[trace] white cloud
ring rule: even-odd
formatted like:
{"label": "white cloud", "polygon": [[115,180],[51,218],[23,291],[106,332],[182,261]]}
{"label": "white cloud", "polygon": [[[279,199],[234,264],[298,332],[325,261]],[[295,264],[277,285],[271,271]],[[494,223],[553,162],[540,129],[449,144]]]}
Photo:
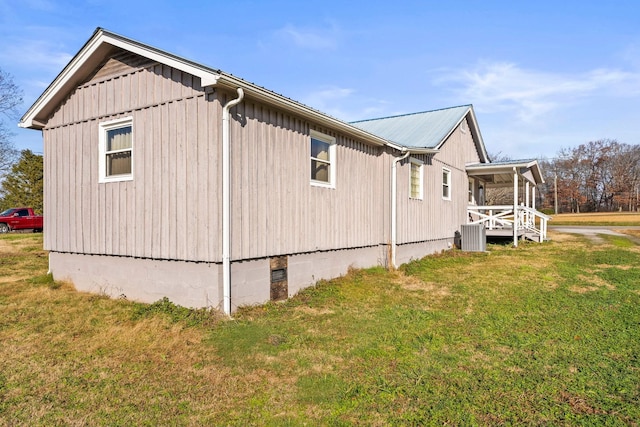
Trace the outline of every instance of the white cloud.
{"label": "white cloud", "polygon": [[638,68],[640,67],[640,41],[626,46],[617,56],[624,61],[628,63],[632,66]]}
{"label": "white cloud", "polygon": [[598,69],[574,75],[523,69],[512,63],[498,62],[494,63],[481,63],[472,70],[452,71],[448,70],[447,75],[436,80],[437,85],[458,85],[453,90],[459,98],[469,103],[473,103],[479,111],[490,113],[497,112],[510,112],[523,122],[532,122],[559,109],[567,107],[586,98],[603,96],[614,97],[626,97],[640,95],[640,74],[612,69]]}
{"label": "white cloud", "polygon": [[4,47],[6,48],[0,51],[0,60],[24,67],[36,67],[56,71],[60,71],[71,59],[73,55],[69,54],[56,43],[52,41],[44,39],[32,40],[20,39],[18,40],[13,40]]}
{"label": "white cloud", "polygon": [[278,35],[288,40],[298,47],[307,49],[320,50],[332,49],[338,46],[339,29],[335,25],[331,25],[327,28],[302,28],[296,27],[288,23],[285,27],[277,31]]}
{"label": "white cloud", "polygon": [[334,86],[326,86],[301,97],[301,102],[315,109],[344,121],[350,121],[380,117],[385,114],[387,106],[387,102],[382,100],[360,95],[356,90],[349,88],[345,88]]}
{"label": "white cloud", "polygon": [[326,87],[310,94],[306,99],[311,99],[315,101],[318,101],[323,103],[327,101],[334,101],[338,99],[343,99],[353,94],[354,90],[349,88],[331,87]]}
{"label": "white cloud", "polygon": [[313,108],[336,117],[343,119],[346,114],[344,110],[339,107],[347,99],[354,93],[353,89],[329,86],[310,93],[302,98],[301,102]]}

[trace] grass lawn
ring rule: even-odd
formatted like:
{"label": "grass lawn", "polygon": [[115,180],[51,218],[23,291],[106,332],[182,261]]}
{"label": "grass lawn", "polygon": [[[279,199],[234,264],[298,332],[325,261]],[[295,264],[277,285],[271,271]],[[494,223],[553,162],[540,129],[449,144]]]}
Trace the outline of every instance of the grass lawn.
{"label": "grass lawn", "polygon": [[550,233],[553,240],[543,244],[522,244],[517,248],[490,245],[489,253],[450,252],[416,261],[392,273],[379,268],[357,271],[307,290],[287,302],[243,309],[228,321],[210,312],[187,310],[164,301],[148,305],[75,292],[68,284],[54,282],[46,275],[47,259],[41,248],[41,235],[11,234],[0,237],[0,425],[494,425],[498,424],[575,425],[638,425],[640,411],[640,248],[627,239],[604,235],[605,243],[598,245],[577,236]]}
{"label": "grass lawn", "polygon": [[563,214],[553,215],[550,225],[595,225],[626,226],[640,226],[640,213],[634,212],[614,212],[612,213],[592,213],[570,214]]}

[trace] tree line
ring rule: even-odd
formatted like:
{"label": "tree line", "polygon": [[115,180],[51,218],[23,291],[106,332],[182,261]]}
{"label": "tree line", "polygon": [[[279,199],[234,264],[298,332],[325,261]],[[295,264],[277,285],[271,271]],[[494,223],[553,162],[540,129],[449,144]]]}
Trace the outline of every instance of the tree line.
{"label": "tree line", "polygon": [[540,164],[546,183],[539,188],[543,208],[555,210],[559,213],[568,212],[576,213],[585,212],[638,211],[640,199],[640,145],[631,145],[607,139],[603,139],[582,144],[577,147],[561,149],[555,158],[542,160]]}
{"label": "tree line", "polygon": [[0,69],[0,211],[13,207],[29,206],[39,213],[43,211],[43,155],[36,154],[29,150],[18,151],[14,147],[11,139],[13,135],[7,122],[14,123],[18,120],[17,107],[22,104],[22,92],[14,82],[11,76]]}

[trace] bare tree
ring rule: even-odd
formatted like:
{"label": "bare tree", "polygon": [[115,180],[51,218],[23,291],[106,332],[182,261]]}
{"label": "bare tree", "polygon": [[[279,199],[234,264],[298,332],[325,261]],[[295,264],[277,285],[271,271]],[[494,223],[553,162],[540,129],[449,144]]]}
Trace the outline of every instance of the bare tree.
{"label": "bare tree", "polygon": [[14,82],[11,76],[0,69],[0,180],[6,174],[17,159],[19,153],[14,147],[11,140],[13,135],[9,130],[6,120],[13,121],[17,119],[17,107],[22,104],[22,92]]}
{"label": "bare tree", "polygon": [[616,210],[623,210],[634,211],[638,210],[638,198],[640,179],[640,146],[633,146],[625,144],[617,144],[612,147],[613,154],[609,165],[610,171],[610,182],[609,186],[611,193],[611,209]]}
{"label": "bare tree", "polygon": [[559,212],[566,212],[628,210],[637,210],[640,196],[640,147],[619,143],[615,140],[604,139],[587,143],[571,149],[561,149],[556,158],[549,161],[544,165],[548,173],[552,171],[554,184],[545,188],[547,200],[553,200],[557,191]]}

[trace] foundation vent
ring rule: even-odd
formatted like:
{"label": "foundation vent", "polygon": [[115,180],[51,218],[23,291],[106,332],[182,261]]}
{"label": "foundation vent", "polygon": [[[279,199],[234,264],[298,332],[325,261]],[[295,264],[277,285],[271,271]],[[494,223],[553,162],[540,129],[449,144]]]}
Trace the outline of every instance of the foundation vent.
{"label": "foundation vent", "polygon": [[275,269],[271,270],[271,283],[281,282],[286,281],[287,277],[287,270],[283,268],[279,269]]}
{"label": "foundation vent", "polygon": [[286,256],[282,256],[280,257],[274,257],[270,259],[270,299],[273,301],[278,301],[288,299],[288,261]]}

